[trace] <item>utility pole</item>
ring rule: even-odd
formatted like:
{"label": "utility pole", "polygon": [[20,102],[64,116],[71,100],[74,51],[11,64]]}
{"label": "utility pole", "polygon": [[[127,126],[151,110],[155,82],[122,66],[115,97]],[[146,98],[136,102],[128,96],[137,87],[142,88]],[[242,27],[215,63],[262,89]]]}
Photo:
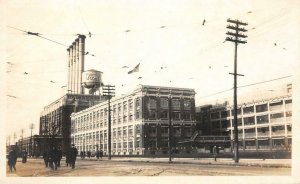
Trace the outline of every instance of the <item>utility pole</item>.
{"label": "utility pole", "polygon": [[16,142],[17,135],[15,131],[13,135],[14,139],[14,144],[15,146]]}
{"label": "utility pole", "polygon": [[172,163],[172,99],[170,94],[168,101],[170,103],[168,104],[169,108],[169,128],[168,126],[169,132],[169,136],[168,134],[169,138],[169,163]]}
{"label": "utility pole", "polygon": [[236,32],[229,32],[229,30],[226,34],[230,36],[228,37],[226,37],[226,41],[234,42],[235,43],[235,47],[234,66],[234,73],[230,73],[228,74],[234,75],[234,157],[235,163],[238,163],[239,162],[238,143],[238,131],[237,112],[237,76],[243,76],[245,75],[238,74],[237,71],[237,48],[238,44],[244,44],[248,42],[246,41],[244,41],[239,38],[247,38],[247,36],[243,34],[240,33],[242,32],[246,32],[247,30],[239,26],[246,26],[249,24],[245,23],[244,23],[238,20],[235,20],[227,19],[227,23],[228,22],[234,25],[227,25],[227,28],[231,30],[233,30]]}
{"label": "utility pole", "polygon": [[104,85],[103,88],[103,96],[107,96],[108,98],[108,160],[111,160],[111,114],[110,101],[111,97],[115,96],[115,86],[109,85]]}
{"label": "utility pole", "polygon": [[21,132],[21,152],[23,149],[23,137],[24,129],[22,127]]}
{"label": "utility pole", "polygon": [[32,130],[34,129],[34,125],[32,122],[29,127],[30,130],[31,128],[31,132],[30,143],[30,155],[32,158]]}

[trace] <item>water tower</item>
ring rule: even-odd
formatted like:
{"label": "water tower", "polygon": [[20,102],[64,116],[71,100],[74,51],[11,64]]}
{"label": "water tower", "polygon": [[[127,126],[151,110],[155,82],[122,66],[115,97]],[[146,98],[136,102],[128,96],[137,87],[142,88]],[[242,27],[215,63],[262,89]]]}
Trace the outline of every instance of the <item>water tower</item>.
{"label": "water tower", "polygon": [[89,89],[89,94],[94,94],[100,87],[102,83],[102,74],[104,74],[100,71],[95,70],[91,69],[90,70],[84,71],[82,74],[82,86],[88,89]]}

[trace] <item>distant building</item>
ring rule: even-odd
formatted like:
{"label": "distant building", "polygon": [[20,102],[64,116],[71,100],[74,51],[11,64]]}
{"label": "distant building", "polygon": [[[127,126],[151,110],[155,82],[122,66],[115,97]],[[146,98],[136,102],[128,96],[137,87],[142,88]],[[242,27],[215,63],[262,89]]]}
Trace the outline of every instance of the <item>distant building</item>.
{"label": "distant building", "polygon": [[47,106],[45,106],[43,111],[41,112],[40,117],[39,135],[44,137],[48,137],[48,141],[47,145],[52,145],[58,146],[55,140],[58,138],[63,141],[58,145],[62,146],[62,150],[65,151],[71,146],[71,121],[70,117],[73,112],[77,112],[92,106],[99,102],[100,97],[95,95],[75,94],[66,94],[57,100]]}
{"label": "distant building", "polygon": [[[112,155],[137,155],[160,154],[166,154],[168,150],[168,145],[169,141],[168,136],[169,127],[168,129],[169,107],[168,103],[169,97],[172,101],[172,143],[173,151],[179,153],[187,150],[176,146],[178,141],[189,139],[194,132],[196,123],[195,118],[195,93],[194,89],[153,86],[140,85],[138,88],[129,94],[111,99],[111,119]],[[72,134],[71,132],[72,141],[79,151],[95,151],[98,149],[104,150],[104,154],[108,154],[108,102],[106,101],[71,115],[72,125]]]}
{"label": "distant building", "polygon": [[[253,92],[252,96],[249,95],[245,95],[238,100],[238,107],[237,111],[238,115],[238,126],[239,148],[241,150],[249,151],[258,150],[265,150],[269,151],[276,150],[290,150],[292,141],[292,85],[288,84],[283,87],[271,92],[262,94],[259,92]],[[202,128],[205,134],[216,135],[229,135],[231,139],[231,145],[233,145],[234,137],[233,106],[225,103],[226,104],[213,105],[209,105],[197,108],[198,109],[197,116],[200,122],[199,127]]]}

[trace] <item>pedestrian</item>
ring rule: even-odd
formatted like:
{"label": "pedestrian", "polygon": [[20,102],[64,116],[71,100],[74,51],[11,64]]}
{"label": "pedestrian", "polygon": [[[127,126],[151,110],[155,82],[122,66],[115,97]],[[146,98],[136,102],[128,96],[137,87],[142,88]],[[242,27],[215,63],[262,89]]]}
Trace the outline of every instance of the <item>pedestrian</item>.
{"label": "pedestrian", "polygon": [[213,153],[215,163],[217,160],[217,146],[214,146],[213,149]]}
{"label": "pedestrian", "polygon": [[98,149],[96,153],[97,160],[99,160],[100,155],[100,151]]}
{"label": "pedestrian", "polygon": [[48,167],[49,161],[49,155],[48,151],[44,151],[43,156],[44,161],[46,169]]}
{"label": "pedestrian", "polygon": [[60,167],[60,163],[62,158],[62,151],[60,147],[59,147],[57,151],[58,157],[58,159],[57,166]]}
{"label": "pedestrian", "polygon": [[68,149],[66,153],[66,166],[72,165],[70,163],[70,149]]}
{"label": "pedestrian", "polygon": [[88,158],[90,159],[91,155],[91,152],[89,150],[87,153]]}
{"label": "pedestrian", "polygon": [[86,156],[86,152],[84,150],[83,155],[84,160]]}
{"label": "pedestrian", "polygon": [[57,170],[57,166],[59,158],[58,153],[58,151],[54,146],[51,151],[49,153],[50,162],[50,166],[52,170]]}
{"label": "pedestrian", "polygon": [[72,168],[73,170],[75,168],[76,156],[77,158],[78,151],[74,144],[72,144],[72,147],[70,153],[70,160]]}
{"label": "pedestrian", "polygon": [[27,161],[27,155],[28,155],[26,151],[24,150],[22,153],[22,163],[26,163]]}
{"label": "pedestrian", "polygon": [[83,151],[81,151],[80,154],[81,159],[83,159]]}
{"label": "pedestrian", "polygon": [[103,151],[101,149],[100,151],[100,155],[101,161],[103,156]]}
{"label": "pedestrian", "polygon": [[15,172],[16,170],[17,155],[17,152],[14,147],[12,150],[10,150],[8,157],[8,164],[11,172],[12,172],[12,168],[13,168]]}

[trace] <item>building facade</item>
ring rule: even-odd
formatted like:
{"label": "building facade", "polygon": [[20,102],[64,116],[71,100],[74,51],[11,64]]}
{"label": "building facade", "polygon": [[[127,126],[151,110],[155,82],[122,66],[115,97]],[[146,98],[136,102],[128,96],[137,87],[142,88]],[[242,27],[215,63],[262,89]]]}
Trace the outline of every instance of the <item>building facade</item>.
{"label": "building facade", "polygon": [[[137,155],[160,154],[167,154],[168,146],[169,142],[168,135],[169,130],[168,126],[169,120],[169,100],[171,100],[172,118],[172,140],[171,144],[174,152],[181,152],[185,149],[177,147],[177,143],[181,140],[188,139],[192,136],[196,124],[195,117],[195,91],[192,89],[139,85],[138,88],[129,94],[116,98],[112,98],[110,103],[111,109],[111,141],[112,155]],[[103,150],[104,154],[108,154],[108,102],[106,101],[71,115],[72,126],[71,131],[72,141],[79,151],[95,151],[99,149]]]}
{"label": "building facade", "polygon": [[58,138],[63,141],[59,144],[64,152],[71,146],[71,121],[70,117],[72,113],[85,109],[97,103],[99,103],[100,97],[95,95],[73,94],[67,94],[62,97],[47,106],[45,106],[43,111],[41,112],[40,117],[39,135],[41,136],[48,137],[48,141],[47,145],[58,146],[55,140]]}
{"label": "building facade", "polygon": [[[279,90],[272,95],[258,96],[254,99],[246,98],[237,102],[239,102],[237,111],[238,117],[237,121],[238,125],[239,149],[244,151],[259,150],[263,151],[264,150],[270,151],[277,150],[291,150],[292,140],[292,94],[291,85],[287,84],[283,90]],[[205,130],[212,135],[229,135],[231,138],[231,147],[233,146],[234,134],[234,118],[233,120],[234,111],[233,106],[226,103],[219,105],[214,105],[206,106],[202,112],[197,112],[198,117],[203,117],[203,112],[207,113],[205,116],[207,121],[202,121],[200,124],[204,127],[209,127],[209,131]]]}

